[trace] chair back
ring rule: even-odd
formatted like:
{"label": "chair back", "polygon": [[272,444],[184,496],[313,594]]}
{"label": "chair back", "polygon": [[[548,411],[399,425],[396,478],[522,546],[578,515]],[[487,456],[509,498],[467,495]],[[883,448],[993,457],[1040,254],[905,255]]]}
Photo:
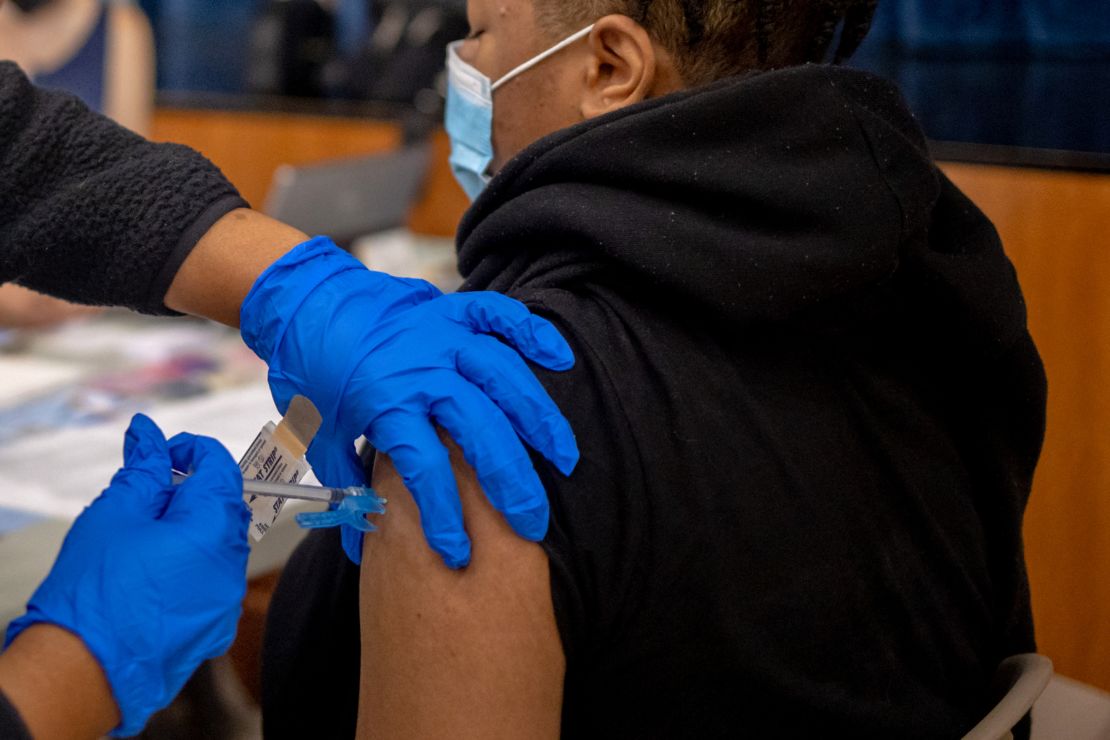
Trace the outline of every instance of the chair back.
{"label": "chair back", "polygon": [[1047,657],[1031,653],[1011,656],[1002,662],[995,673],[994,688],[1001,698],[991,711],[973,728],[964,736],[963,740],[1012,740],[1012,730],[1029,712],[1053,676],[1053,665]]}

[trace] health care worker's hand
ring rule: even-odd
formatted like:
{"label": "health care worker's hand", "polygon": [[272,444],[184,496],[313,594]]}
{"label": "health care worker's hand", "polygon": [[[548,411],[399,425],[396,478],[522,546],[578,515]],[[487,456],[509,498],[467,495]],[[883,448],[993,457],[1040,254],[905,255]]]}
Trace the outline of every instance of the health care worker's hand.
{"label": "health care worker's hand", "polygon": [[[373,272],[325,238],[316,238],[293,249],[261,275],[242,305],[241,328],[244,340],[269,366],[270,387],[282,414],[296,393],[313,400],[325,421],[307,456],[321,482],[334,487],[366,484],[353,444],[361,434],[392,459],[420,508],[422,526],[429,544],[453,568],[468,564],[471,546],[463,527],[461,505],[448,455],[434,428],[439,423],[458,442],[489,498],[520,536],[535,541],[545,537],[549,513],[547,497],[518,435],[568,475],[578,461],[578,451],[571,428],[517,352],[548,369],[567,370],[575,363],[570,348],[550,323],[532,315],[522,304],[494,292],[444,295],[429,283]],[[361,561],[361,534],[344,527],[343,547],[354,563]]]}
{"label": "health care worker's hand", "polygon": [[[147,416],[134,417],[124,442],[124,465],[107,488],[77,519],[64,542],[53,569],[29,601],[27,613],[9,625],[6,646],[30,626],[47,622],[78,635],[103,669],[120,712],[121,722],[112,734],[132,737],[141,730],[152,713],[168,704],[201,663],[226,652],[233,641],[246,588],[247,536],[250,514],[243,501],[241,472],[230,454],[215,440],[182,433],[167,442],[158,428]],[[176,489],[172,483],[172,467],[194,474]]]}

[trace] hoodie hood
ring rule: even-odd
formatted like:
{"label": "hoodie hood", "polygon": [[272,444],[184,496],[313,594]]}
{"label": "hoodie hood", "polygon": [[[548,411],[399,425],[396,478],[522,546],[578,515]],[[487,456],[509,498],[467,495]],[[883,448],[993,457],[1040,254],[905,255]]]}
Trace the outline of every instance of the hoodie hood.
{"label": "hoodie hood", "polygon": [[525,283],[532,288],[558,287],[572,274],[579,281],[585,264],[626,290],[648,290],[729,325],[788,319],[816,307],[843,303],[886,283],[901,270],[915,289],[926,290],[937,311],[957,317],[969,345],[1012,343],[1025,329],[1024,308],[1014,274],[989,221],[936,170],[919,128],[894,85],[861,71],[822,65],[809,65],[732,79],[653,100],[568,128],[538,141],[507,164],[465,216],[458,235],[460,269],[469,289],[511,290]]}

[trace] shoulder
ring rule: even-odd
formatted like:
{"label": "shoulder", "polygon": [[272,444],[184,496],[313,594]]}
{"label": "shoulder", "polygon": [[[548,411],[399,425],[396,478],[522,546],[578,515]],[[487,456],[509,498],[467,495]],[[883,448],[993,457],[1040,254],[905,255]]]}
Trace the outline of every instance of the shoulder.
{"label": "shoulder", "polygon": [[538,314],[551,321],[569,342],[577,362],[571,370],[562,373],[537,369],[537,375],[572,426],[582,458],[570,477],[564,477],[536,455],[535,466],[547,490],[551,508],[550,529],[542,544],[550,565],[552,596],[563,645],[569,660],[582,655],[597,634],[610,634],[613,605],[627,601],[630,593],[643,585],[630,576],[629,565],[641,562],[650,544],[651,483],[647,472],[653,440],[663,426],[643,422],[661,408],[662,391],[653,384],[654,367],[639,334],[644,311],[627,306],[620,296],[603,291],[548,289],[510,293]]}
{"label": "shoulder", "polygon": [[556,493],[586,485],[595,492],[600,488],[619,485],[625,487],[638,478],[638,449],[628,407],[640,390],[638,378],[645,366],[630,326],[626,307],[619,305],[620,299],[601,293],[547,289],[510,293],[537,314],[550,321],[566,339],[575,355],[575,366],[567,371],[559,372],[533,367],[541,382],[572,425],[579,442],[582,460],[577,471],[570,479],[545,481]]}
{"label": "shoulder", "polygon": [[153,35],[150,23],[142,9],[132,2],[127,2],[119,0],[107,3],[108,21],[113,35],[124,35],[143,40],[152,39]]}

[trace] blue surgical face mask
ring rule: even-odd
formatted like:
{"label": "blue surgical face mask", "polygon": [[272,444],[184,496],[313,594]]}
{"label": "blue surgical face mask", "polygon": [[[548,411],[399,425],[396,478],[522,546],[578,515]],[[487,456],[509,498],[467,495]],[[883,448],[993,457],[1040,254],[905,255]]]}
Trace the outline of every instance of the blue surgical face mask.
{"label": "blue surgical face mask", "polygon": [[472,201],[483,191],[490,179],[489,168],[494,156],[492,138],[493,110],[493,92],[512,79],[587,35],[593,28],[593,24],[512,70],[495,82],[461,59],[457,52],[463,41],[451,43],[447,50],[447,69],[448,77],[445,125],[451,144],[450,165],[457,180]]}

